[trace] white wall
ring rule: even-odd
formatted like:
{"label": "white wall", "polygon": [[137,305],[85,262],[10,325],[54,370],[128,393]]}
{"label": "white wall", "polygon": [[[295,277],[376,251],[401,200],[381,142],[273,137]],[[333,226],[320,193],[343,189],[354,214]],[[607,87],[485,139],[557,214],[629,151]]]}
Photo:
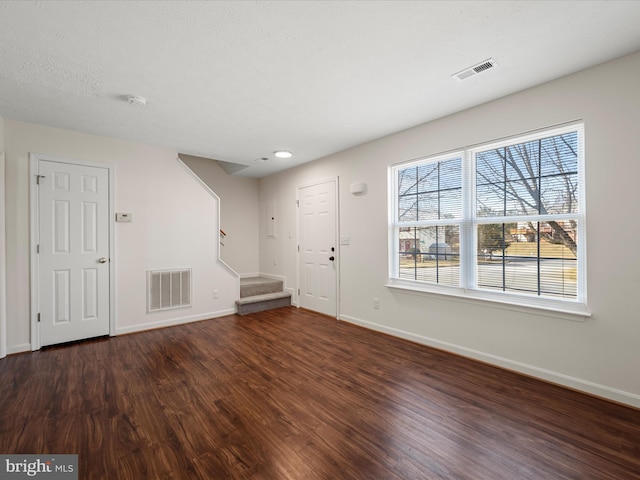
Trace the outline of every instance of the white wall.
{"label": "white wall", "polygon": [[4,120],[0,116],[0,183],[3,187],[0,197],[0,358],[5,357],[7,353],[6,332],[6,262],[5,239],[5,170],[4,139]]}
{"label": "white wall", "polygon": [[[298,185],[335,176],[340,177],[340,234],[350,236],[350,245],[339,248],[340,288],[340,318],[573,387],[640,407],[640,347],[640,316],[636,299],[640,288],[640,224],[635,195],[640,177],[640,92],[637,81],[640,76],[640,52],[627,57],[452,115],[260,180],[260,207],[264,211],[266,202],[275,199],[279,218],[277,239],[266,239],[263,215],[260,226],[260,263],[262,272],[284,275],[294,284],[296,276],[296,239],[287,239],[286,232],[295,232],[296,221],[295,194]],[[510,309],[491,304],[394,290],[384,286],[387,280],[387,165],[579,119],[584,119],[586,140],[586,164],[588,305],[592,315],[582,323],[525,309]],[[347,189],[353,181],[366,181],[369,192],[363,196],[352,196]],[[459,84],[460,89],[474,89],[474,78]],[[380,310],[373,310],[372,298],[380,298]],[[274,256],[281,260],[274,266]]]}
{"label": "white wall", "polygon": [[217,194],[220,199],[220,222],[221,228],[227,235],[220,250],[222,260],[242,276],[259,273],[258,220],[258,180],[254,178],[232,176],[226,173],[215,160],[181,154],[180,158],[203,182]]}
{"label": "white wall", "polygon": [[[217,202],[193,177],[177,159],[177,152],[125,141],[19,122],[4,119],[4,135],[6,156],[7,300],[7,336],[9,353],[30,349],[29,274],[29,152],[67,158],[108,163],[115,166],[115,211],[133,213],[133,223],[112,223],[115,230],[116,310],[117,334],[218,316],[233,312],[239,289],[239,280],[216,261],[218,236]],[[193,268],[192,308],[146,314],[146,269]],[[219,289],[219,299],[212,299],[212,289]]]}

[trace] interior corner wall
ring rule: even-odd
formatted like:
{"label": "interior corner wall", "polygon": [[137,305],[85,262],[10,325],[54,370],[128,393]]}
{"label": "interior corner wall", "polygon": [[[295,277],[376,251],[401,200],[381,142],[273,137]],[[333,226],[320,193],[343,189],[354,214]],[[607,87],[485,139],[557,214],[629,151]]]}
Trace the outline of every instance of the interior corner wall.
{"label": "interior corner wall", "polygon": [[[640,407],[640,356],[637,294],[640,290],[640,223],[634,193],[638,191],[640,139],[640,97],[636,81],[640,76],[640,52],[514,94],[259,180],[260,205],[273,198],[280,209],[277,238],[265,238],[265,222],[260,223],[260,259],[262,272],[286,276],[289,282],[295,285],[297,264],[296,239],[288,239],[284,232],[296,232],[296,187],[320,179],[339,176],[339,234],[350,238],[349,245],[339,245],[339,318],[601,396]],[[526,309],[509,309],[493,304],[385,288],[388,277],[387,175],[388,165],[581,119],[585,124],[588,306],[593,315],[581,323]],[[348,191],[352,182],[367,183],[367,194],[355,196]],[[460,88],[473,88],[473,79],[459,84]],[[373,298],[379,298],[379,309],[373,309]],[[270,260],[276,256],[279,260],[277,266]]]}
{"label": "interior corner wall", "polygon": [[214,160],[190,155],[180,154],[181,159],[220,199],[220,227],[226,234],[220,249],[221,259],[242,276],[259,273],[258,219],[259,206],[258,201],[258,179],[252,178],[230,175]]}
{"label": "interior corner wall", "polygon": [[[61,158],[112,164],[115,170],[114,211],[132,213],[132,223],[112,223],[115,241],[115,271],[116,333],[125,333],[210,318],[234,312],[240,282],[217,260],[218,203],[177,161],[177,152],[136,143],[4,119],[6,164],[7,332],[8,353],[30,350],[30,326],[29,153],[45,154]],[[192,304],[190,308],[146,313],[146,270],[166,268],[192,268]],[[218,298],[214,300],[211,292],[218,289]]]}

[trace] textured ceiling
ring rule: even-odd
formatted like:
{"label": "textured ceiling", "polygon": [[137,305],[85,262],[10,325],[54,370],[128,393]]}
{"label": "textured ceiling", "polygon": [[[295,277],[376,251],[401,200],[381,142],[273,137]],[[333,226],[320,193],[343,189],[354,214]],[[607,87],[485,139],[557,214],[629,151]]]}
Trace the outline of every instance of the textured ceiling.
{"label": "textured ceiling", "polygon": [[[242,1],[140,1],[116,2],[0,1],[0,117],[142,142],[221,161],[239,175],[264,176],[615,58],[640,50],[640,2],[586,1],[443,1]],[[491,57],[497,61],[497,67],[461,82],[450,75]],[[148,99],[147,107],[133,107],[124,100],[127,95],[141,95]],[[277,159],[272,155],[277,148],[294,151],[293,159]]]}

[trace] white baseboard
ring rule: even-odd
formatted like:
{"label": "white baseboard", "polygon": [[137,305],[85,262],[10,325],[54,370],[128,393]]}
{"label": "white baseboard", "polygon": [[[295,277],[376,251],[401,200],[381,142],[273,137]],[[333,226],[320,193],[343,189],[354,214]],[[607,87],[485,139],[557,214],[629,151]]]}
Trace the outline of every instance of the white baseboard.
{"label": "white baseboard", "polygon": [[25,343],[23,344],[11,345],[7,347],[7,354],[9,355],[13,354],[26,352],[31,351],[31,344],[29,343]]}
{"label": "white baseboard", "polygon": [[[116,331],[112,333],[112,336],[139,332],[172,326],[180,325],[230,315],[237,313],[235,309],[228,309],[219,311],[196,315],[165,320],[161,321],[126,327],[116,328]],[[27,352],[31,351],[31,343],[20,344],[8,346],[7,351],[8,355],[19,353]]]}
{"label": "white baseboard", "polygon": [[115,335],[134,333],[149,330],[185,324],[234,314],[236,313],[236,309],[228,309],[214,312],[165,320],[138,325],[125,327],[116,327]]}
{"label": "white baseboard", "polygon": [[640,395],[635,394],[570,376],[490,354],[442,341],[367,321],[346,315],[340,315],[339,319],[372,330],[384,333],[420,344],[446,351],[533,377],[562,386],[616,402],[640,408]]}

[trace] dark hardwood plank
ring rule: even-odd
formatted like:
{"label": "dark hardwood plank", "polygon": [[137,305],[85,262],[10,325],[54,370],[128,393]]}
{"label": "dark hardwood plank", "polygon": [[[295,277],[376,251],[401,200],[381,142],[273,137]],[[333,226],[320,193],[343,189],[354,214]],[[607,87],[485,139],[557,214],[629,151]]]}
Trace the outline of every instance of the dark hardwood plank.
{"label": "dark hardwood plank", "polygon": [[49,348],[33,353],[10,356],[0,362],[0,453],[78,453],[82,479],[471,479],[475,480],[524,479],[640,479],[640,411],[619,405],[467,359],[346,324],[303,310],[286,308],[243,316],[231,316],[170,328]]}

